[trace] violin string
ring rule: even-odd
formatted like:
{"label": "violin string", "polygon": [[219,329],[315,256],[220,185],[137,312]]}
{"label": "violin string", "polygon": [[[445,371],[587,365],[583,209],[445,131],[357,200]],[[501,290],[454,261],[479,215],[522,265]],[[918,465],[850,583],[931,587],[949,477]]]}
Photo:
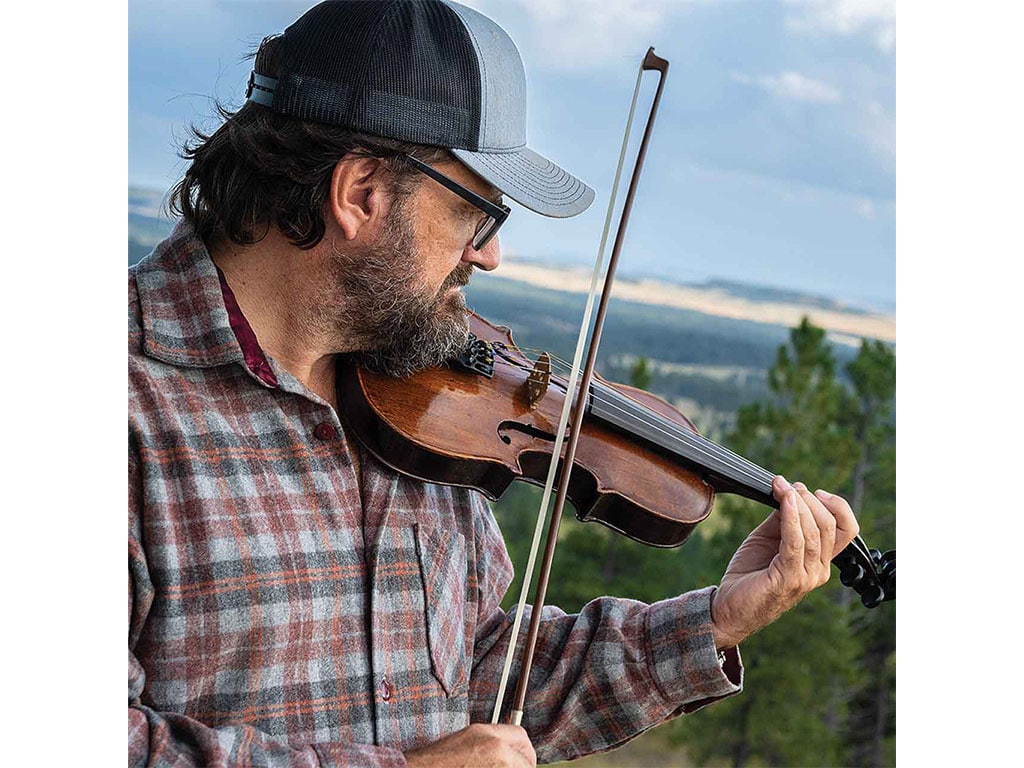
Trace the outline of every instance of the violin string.
{"label": "violin string", "polygon": [[[724,447],[717,444],[687,429],[680,427],[656,413],[648,411],[642,404],[630,402],[631,406],[644,409],[644,414],[649,414],[654,420],[647,419],[645,415],[639,415],[619,405],[619,398],[626,398],[598,381],[592,394],[597,402],[634,419],[642,425],[656,430],[672,438],[688,443],[694,448],[700,450],[707,455],[716,457],[724,462],[731,463],[738,472],[745,468],[750,471],[746,473],[748,477],[763,480],[769,484],[774,475],[756,464]],[[561,365],[566,364],[556,356],[551,356],[552,360]],[[614,394],[613,398],[600,393],[605,390]]]}
{"label": "violin string", "polygon": [[644,435],[650,440],[685,457],[702,464],[735,481],[740,482],[754,490],[771,496],[773,475],[744,460],[736,460],[732,454],[686,430],[677,429],[669,422],[665,422],[673,429],[665,429],[662,425],[637,416],[633,411],[624,409],[615,403],[606,400],[608,410],[622,414],[623,422],[642,425],[655,434]]}
{"label": "violin string", "polygon": [[[602,393],[606,386],[596,383],[591,393],[596,402],[622,414],[628,419],[670,439],[684,444],[691,449],[704,456],[721,462],[738,475],[751,481],[752,484],[761,483],[768,487],[759,489],[769,493],[774,475],[743,457],[689,430],[676,425],[657,414],[648,411],[638,413],[623,407],[618,400],[620,396],[616,393],[614,398]],[[498,357],[503,364],[522,369],[526,367],[517,363]],[[553,361],[565,363],[552,356]],[[637,408],[645,408],[639,404],[635,404]]]}
{"label": "violin string", "polygon": [[[612,409],[616,409],[653,430],[659,431],[671,438],[679,439],[691,442],[691,446],[706,456],[719,459],[728,464],[739,474],[743,475],[755,482],[760,481],[766,485],[765,492],[770,493],[774,475],[743,457],[696,434],[675,425],[656,414],[650,414],[672,429],[667,430],[658,424],[623,408],[610,398],[601,396],[599,391],[593,391],[594,398]],[[858,535],[849,545],[849,549],[857,551],[861,563],[869,573],[874,574],[876,570],[867,546],[863,539]],[[495,362],[525,371],[525,365],[498,356]],[[557,356],[550,355],[553,361],[565,365]],[[711,447],[713,451],[704,450],[704,445]],[[730,462],[730,457],[738,461]],[[692,442],[695,437],[699,442]]]}
{"label": "violin string", "polygon": [[[592,391],[592,395],[595,401],[623,415],[628,419],[659,433],[670,439],[683,443],[706,457],[719,460],[730,469],[755,483],[760,481],[770,488],[774,475],[739,455],[687,429],[679,427],[655,413],[647,411],[647,416],[623,407],[619,404],[617,392],[614,397],[601,394],[606,387],[598,383]],[[518,364],[505,361],[506,364],[521,368]],[[637,408],[644,408],[641,404],[629,403]]]}
{"label": "violin string", "polygon": [[[659,431],[670,437],[687,441],[698,440],[692,446],[706,455],[718,458],[728,464],[730,457],[740,463],[732,465],[736,471],[754,480],[760,480],[770,488],[774,477],[771,473],[728,449],[680,427],[666,420],[658,414],[648,411],[659,423],[645,420],[643,416],[621,407],[615,400],[602,395],[600,390],[592,391],[593,398],[611,409],[616,409],[649,428]],[[860,535],[856,535],[847,550],[855,551],[861,564],[869,574],[876,574],[876,569],[868,547]],[[511,358],[499,355],[495,362],[522,370],[526,370],[527,366]],[[549,357],[555,365],[563,368],[568,365],[564,360],[548,352]],[[517,347],[519,351],[546,352],[536,348],[524,347]],[[712,453],[703,450],[702,444],[712,448]],[[609,388],[598,381],[594,387]],[[637,402],[637,408],[646,408]],[[616,398],[625,397],[616,393]],[[664,430],[661,424],[669,428]],[[558,384],[565,384],[559,380]]]}

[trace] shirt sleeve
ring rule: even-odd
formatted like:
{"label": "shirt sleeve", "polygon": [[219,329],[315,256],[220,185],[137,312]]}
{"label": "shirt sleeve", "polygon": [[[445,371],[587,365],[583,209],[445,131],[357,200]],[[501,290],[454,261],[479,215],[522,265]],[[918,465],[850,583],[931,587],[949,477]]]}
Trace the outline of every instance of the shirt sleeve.
{"label": "shirt sleeve", "polygon": [[[654,726],[742,691],[743,671],[738,649],[730,649],[720,657],[714,645],[709,605],[716,587],[710,587],[652,604],[605,596],[587,603],[579,613],[571,616],[552,606],[545,606],[530,676],[529,694],[522,724],[530,736],[540,762],[564,761],[618,747]],[[515,613],[503,611],[499,604],[512,579],[512,569],[500,532],[485,500],[481,498],[476,513],[477,576],[479,612],[470,687],[470,720],[490,722]],[[511,705],[529,618],[529,606],[523,620],[503,710]]]}
{"label": "shirt sleeve", "polygon": [[145,621],[153,602],[154,590],[141,541],[141,493],[138,463],[130,448],[129,455],[128,704],[128,766],[266,766],[270,768],[289,768],[331,766],[356,766],[368,768],[402,768],[407,764],[401,751],[392,748],[350,743],[323,743],[296,748],[246,725],[211,727],[178,713],[160,712],[145,704],[146,672],[134,652],[144,629]]}

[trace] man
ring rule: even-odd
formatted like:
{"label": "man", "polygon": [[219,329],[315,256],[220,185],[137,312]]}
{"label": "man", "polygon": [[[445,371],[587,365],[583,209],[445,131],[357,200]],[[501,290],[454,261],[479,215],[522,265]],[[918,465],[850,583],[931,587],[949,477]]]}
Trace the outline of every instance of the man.
{"label": "man", "polygon": [[129,756],[131,764],[445,766],[533,765],[615,747],[661,722],[740,691],[743,676],[737,645],[828,579],[830,559],[856,535],[857,523],[844,500],[775,478],[781,507],[742,544],[720,584],[649,606],[612,598],[595,599],[577,616],[546,608],[523,726],[488,724],[512,622],[499,606],[513,572],[490,509],[478,493],[398,476],[349,439],[338,418],[335,373],[342,352],[393,376],[440,363],[462,349],[467,332],[461,291],[474,267],[492,271],[501,261],[496,231],[508,214],[502,194],[545,216],[572,216],[586,209],[595,195],[584,183],[525,147],[525,78],[516,46],[496,24],[470,9],[438,0],[321,3],[258,49],[247,105],[185,152],[191,163],[173,195],[182,219],[172,235],[129,273]]}

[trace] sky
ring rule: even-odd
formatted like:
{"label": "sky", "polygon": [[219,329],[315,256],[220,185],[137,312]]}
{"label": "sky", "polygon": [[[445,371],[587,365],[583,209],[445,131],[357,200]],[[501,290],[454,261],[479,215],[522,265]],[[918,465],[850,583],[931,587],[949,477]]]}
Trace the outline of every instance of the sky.
{"label": "sky", "polygon": [[[737,1],[470,0],[465,3],[485,13],[505,28],[520,49],[528,77],[528,144],[594,186],[598,197],[587,212],[569,221],[541,217],[515,205],[501,236],[506,255],[591,266],[597,253],[637,69],[649,45],[671,65],[619,267],[619,276],[650,276],[684,282],[727,279],[821,294],[868,308],[893,310],[896,298],[896,245],[895,0]],[[266,35],[282,31],[313,3],[187,0],[174,3],[134,0],[128,4],[128,183],[164,192],[179,178],[184,167],[176,152],[191,122],[208,129],[216,125],[214,98],[232,109],[241,105],[251,64],[244,56]],[[638,114],[646,114],[658,77],[645,74]]]}

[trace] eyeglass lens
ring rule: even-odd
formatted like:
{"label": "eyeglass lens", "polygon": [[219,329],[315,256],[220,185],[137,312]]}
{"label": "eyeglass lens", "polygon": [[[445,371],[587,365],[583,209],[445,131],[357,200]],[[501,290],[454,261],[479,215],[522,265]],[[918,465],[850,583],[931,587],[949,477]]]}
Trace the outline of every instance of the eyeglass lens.
{"label": "eyeglass lens", "polygon": [[472,241],[472,245],[475,250],[481,250],[489,241],[494,234],[497,228],[497,220],[491,216],[487,216],[482,220],[475,233]]}

